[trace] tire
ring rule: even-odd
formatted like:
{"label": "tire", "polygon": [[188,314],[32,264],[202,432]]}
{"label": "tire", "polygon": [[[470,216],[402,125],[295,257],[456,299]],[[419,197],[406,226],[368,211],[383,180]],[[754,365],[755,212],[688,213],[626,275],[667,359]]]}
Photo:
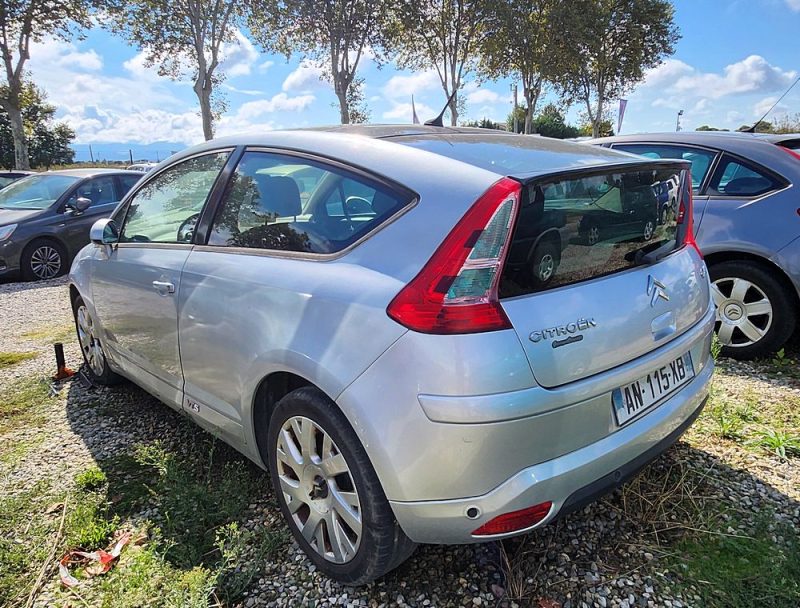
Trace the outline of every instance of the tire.
{"label": "tire", "polygon": [[[271,479],[280,508],[293,535],[308,557],[321,572],[345,584],[361,585],[375,580],[401,564],[414,552],[415,545],[404,533],[396,521],[374,470],[357,436],[338,407],[316,387],[302,387],[289,393],[277,403],[271,417],[268,435],[268,454]],[[308,454],[302,455],[302,437],[309,437]],[[300,526],[308,529],[305,537]]]}
{"label": "tire", "polygon": [[598,243],[602,238],[600,227],[595,221],[591,221],[581,226],[584,239],[588,245],[592,246]]}
{"label": "tire", "polygon": [[79,295],[73,303],[73,314],[78,340],[83,356],[86,371],[91,381],[95,384],[103,386],[111,386],[119,383],[124,379],[111,370],[100,342],[95,333],[96,323],[93,315]]}
{"label": "tire", "polygon": [[[746,261],[727,261],[711,265],[709,271],[714,299],[717,306],[717,321],[715,329],[723,346],[721,355],[743,360],[759,358],[771,355],[782,347],[793,333],[797,314],[792,296],[771,270],[758,263]],[[756,329],[760,338],[753,340],[755,330],[746,328],[748,320]]]}
{"label": "tire", "polygon": [[642,228],[642,238],[645,242],[651,240],[655,232],[656,226],[655,220],[646,220]]}
{"label": "tire", "polygon": [[24,279],[30,281],[51,279],[64,274],[69,270],[67,251],[61,243],[52,239],[44,238],[36,238],[26,246],[21,257],[21,272]]}
{"label": "tire", "polygon": [[557,242],[551,238],[545,240],[537,245],[530,259],[530,270],[533,284],[537,286],[545,286],[552,280],[557,270],[560,260],[560,250]]}

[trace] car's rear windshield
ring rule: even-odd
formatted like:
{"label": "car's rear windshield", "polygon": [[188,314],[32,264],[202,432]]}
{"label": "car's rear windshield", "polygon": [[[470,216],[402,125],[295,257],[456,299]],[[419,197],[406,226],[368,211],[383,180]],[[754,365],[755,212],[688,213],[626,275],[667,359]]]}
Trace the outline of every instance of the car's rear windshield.
{"label": "car's rear windshield", "polygon": [[678,212],[687,172],[679,165],[662,165],[639,166],[635,168],[598,170],[554,178],[546,178],[526,184],[500,287],[500,297],[519,296],[564,286],[625,270],[668,254],[678,246]]}

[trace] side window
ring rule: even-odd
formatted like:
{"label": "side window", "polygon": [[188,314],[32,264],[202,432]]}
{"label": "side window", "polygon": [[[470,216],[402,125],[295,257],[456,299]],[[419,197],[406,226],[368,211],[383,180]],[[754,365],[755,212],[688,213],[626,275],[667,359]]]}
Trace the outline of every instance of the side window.
{"label": "side window", "polygon": [[692,188],[697,191],[704,180],[713,161],[716,156],[715,152],[702,149],[677,145],[647,144],[613,144],[613,149],[641,155],[653,159],[679,159],[691,161]]}
{"label": "side window", "polygon": [[338,252],[353,243],[411,201],[410,197],[401,195],[384,185],[353,173],[305,159],[267,152],[246,152],[243,157],[229,185],[211,231],[208,245],[229,246],[324,254]]}
{"label": "side window", "polygon": [[70,199],[73,203],[78,198],[86,198],[92,201],[92,206],[117,202],[120,197],[116,196],[114,184],[114,180],[112,176],[104,176],[91,179],[81,184]]}
{"label": "side window", "polygon": [[227,159],[228,153],[222,152],[189,159],[167,169],[159,174],[138,191],[130,202],[121,233],[120,242],[189,243],[192,239],[195,224],[215,182]]}
{"label": "side window", "polygon": [[715,194],[723,196],[752,197],[763,194],[780,186],[775,180],[767,175],[761,173],[754,168],[726,155],[722,159],[710,185]]}
{"label": "side window", "polygon": [[119,198],[122,199],[133,186],[140,180],[142,176],[136,175],[120,175],[119,179],[121,186],[121,190]]}

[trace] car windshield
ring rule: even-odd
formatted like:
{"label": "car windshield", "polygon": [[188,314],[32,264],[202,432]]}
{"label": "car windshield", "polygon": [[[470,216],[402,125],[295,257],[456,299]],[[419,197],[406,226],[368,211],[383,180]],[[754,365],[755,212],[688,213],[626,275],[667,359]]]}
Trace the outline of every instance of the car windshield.
{"label": "car windshield", "polygon": [[64,175],[34,175],[13,182],[0,190],[0,209],[45,209],[51,205],[74,184],[80,179],[76,177]]}

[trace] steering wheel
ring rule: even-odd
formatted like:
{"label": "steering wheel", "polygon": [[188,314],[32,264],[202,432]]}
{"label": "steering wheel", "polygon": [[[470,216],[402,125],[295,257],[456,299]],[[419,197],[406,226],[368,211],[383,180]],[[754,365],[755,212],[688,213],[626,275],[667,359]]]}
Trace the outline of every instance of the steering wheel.
{"label": "steering wheel", "polygon": [[180,243],[188,243],[192,241],[194,233],[200,214],[196,213],[184,220],[180,225],[177,231],[177,241]]}

